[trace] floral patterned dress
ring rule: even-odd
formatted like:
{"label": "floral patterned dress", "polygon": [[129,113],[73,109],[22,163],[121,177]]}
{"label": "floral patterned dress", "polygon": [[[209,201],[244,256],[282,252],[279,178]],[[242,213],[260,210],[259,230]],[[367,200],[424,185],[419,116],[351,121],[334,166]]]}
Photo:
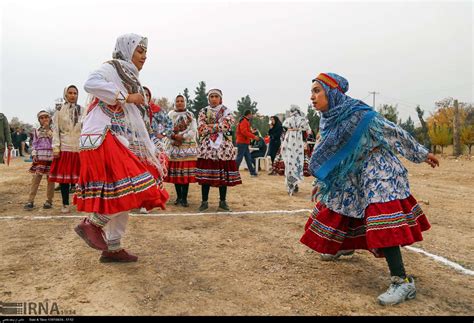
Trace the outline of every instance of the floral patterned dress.
{"label": "floral patterned dress", "polygon": [[196,173],[196,178],[199,184],[204,185],[217,186],[234,186],[242,183],[235,161],[236,153],[234,146],[232,143],[231,129],[235,121],[230,110],[222,104],[215,107],[208,106],[200,111],[198,118],[198,133],[199,139],[197,168]]}

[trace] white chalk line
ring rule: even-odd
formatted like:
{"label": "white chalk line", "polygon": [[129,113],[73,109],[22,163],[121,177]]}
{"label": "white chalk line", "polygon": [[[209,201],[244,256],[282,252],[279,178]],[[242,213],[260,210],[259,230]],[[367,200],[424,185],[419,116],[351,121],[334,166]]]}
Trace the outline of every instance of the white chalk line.
{"label": "white chalk line", "polygon": [[[209,212],[187,213],[164,213],[162,214],[156,213],[145,214],[133,213],[128,214],[134,217],[168,217],[177,216],[222,215],[232,215],[263,214],[290,214],[306,212],[307,213],[313,211],[309,209],[299,209],[297,210],[278,210],[256,211],[247,211],[225,212]],[[474,276],[474,271],[465,268],[459,264],[451,261],[441,256],[435,255],[418,248],[409,246],[405,246],[404,248],[413,252],[422,254],[438,262],[450,267],[463,274],[467,275]],[[0,220],[44,220],[70,218],[83,218],[85,215],[69,215],[65,216],[8,216],[0,217]]]}
{"label": "white chalk line", "polygon": [[419,248],[408,246],[403,247],[411,251],[422,254],[431,258],[438,262],[442,263],[445,265],[449,266],[462,273],[466,275],[469,275],[474,276],[474,271],[467,269],[463,267],[457,263],[451,261],[441,256],[436,255],[425,251]]}

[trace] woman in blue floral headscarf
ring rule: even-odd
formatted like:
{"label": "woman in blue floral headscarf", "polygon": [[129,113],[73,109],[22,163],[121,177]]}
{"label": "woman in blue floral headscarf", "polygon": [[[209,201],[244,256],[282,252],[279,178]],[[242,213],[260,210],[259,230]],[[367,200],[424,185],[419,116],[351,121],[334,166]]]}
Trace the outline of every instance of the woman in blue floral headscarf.
{"label": "woman in blue floral headscarf", "polygon": [[422,240],[422,232],[430,228],[429,222],[415,199],[410,192],[406,169],[394,153],[398,153],[411,161],[417,163],[426,162],[433,167],[439,166],[439,160],[405,131],[376,112],[362,101],[351,98],[345,94],[349,89],[348,81],[339,75],[330,73],[323,73],[313,80],[311,98],[314,108],[322,113],[320,125],[321,137],[311,157],[310,170],[315,178],[315,187],[313,191],[313,200],[319,199],[305,227],[305,232],[301,239],[302,243],[320,253],[323,260],[334,260],[341,256],[353,254],[354,249],[365,249],[370,251],[377,257],[385,257],[392,277],[390,288],[378,298],[380,304],[387,305],[396,304],[415,297],[416,291],[413,278],[406,275],[399,246],[409,245]]}

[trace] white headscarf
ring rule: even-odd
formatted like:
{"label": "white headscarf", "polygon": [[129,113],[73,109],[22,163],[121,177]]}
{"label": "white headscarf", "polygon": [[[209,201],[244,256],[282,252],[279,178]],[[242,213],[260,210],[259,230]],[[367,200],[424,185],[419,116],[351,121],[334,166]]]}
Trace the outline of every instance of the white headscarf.
{"label": "white headscarf", "polygon": [[63,96],[64,102],[61,107],[62,112],[67,110],[69,113],[69,119],[71,123],[75,126],[78,122],[80,118],[81,108],[78,104],[77,106],[77,100],[78,96],[76,97],[76,101],[74,102],[69,102],[68,98],[67,97],[67,91],[71,88],[75,88],[79,95],[78,90],[76,86],[74,85],[70,85],[66,87],[65,87],[63,92]]}
{"label": "white headscarf", "polygon": [[[147,38],[134,34],[127,34],[119,37],[118,36],[113,54],[114,59],[105,63],[113,65],[114,69],[106,69],[111,72],[105,74],[107,80],[114,83],[121,92],[131,94],[136,93],[140,93],[146,98],[144,94],[144,90],[139,80],[139,73],[138,69],[132,62],[133,54],[138,45],[146,49],[147,43]],[[155,152],[155,146],[151,140],[147,129],[145,123],[146,118],[142,114],[145,108],[131,103],[121,103],[125,114],[125,117],[132,133],[132,137],[134,142],[140,146],[140,155],[157,168],[162,175],[163,173],[163,167],[156,157]]]}

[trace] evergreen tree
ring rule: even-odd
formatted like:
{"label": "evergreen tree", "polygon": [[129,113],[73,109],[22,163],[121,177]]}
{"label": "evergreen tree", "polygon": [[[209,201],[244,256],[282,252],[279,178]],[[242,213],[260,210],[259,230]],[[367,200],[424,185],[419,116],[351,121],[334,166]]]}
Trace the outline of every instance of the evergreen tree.
{"label": "evergreen tree", "polygon": [[188,88],[185,88],[183,91],[183,95],[185,98],[186,103],[187,101],[187,106],[188,108],[192,107],[193,103],[192,99],[190,97]]}
{"label": "evergreen tree", "polygon": [[415,126],[413,121],[410,116],[409,116],[407,120],[405,122],[401,122],[400,124],[401,128],[402,128],[412,135],[413,137],[415,134]]}
{"label": "evergreen tree", "polygon": [[198,117],[200,111],[207,106],[208,106],[208,101],[206,87],[206,83],[203,81],[201,81],[198,86],[195,90],[195,97],[193,101],[192,99],[192,104],[190,105],[189,110],[193,113],[196,118]]}
{"label": "evergreen tree", "polygon": [[398,113],[396,104],[395,106],[394,106],[385,104],[380,107],[379,106],[378,112],[382,115],[387,119],[392,122],[396,124],[398,119]]}
{"label": "evergreen tree", "polygon": [[251,110],[254,115],[258,112],[257,106],[257,102],[252,101],[249,95],[245,95],[247,96],[241,98],[237,103],[237,111],[235,111],[235,117],[238,121],[239,120],[246,110]]}

